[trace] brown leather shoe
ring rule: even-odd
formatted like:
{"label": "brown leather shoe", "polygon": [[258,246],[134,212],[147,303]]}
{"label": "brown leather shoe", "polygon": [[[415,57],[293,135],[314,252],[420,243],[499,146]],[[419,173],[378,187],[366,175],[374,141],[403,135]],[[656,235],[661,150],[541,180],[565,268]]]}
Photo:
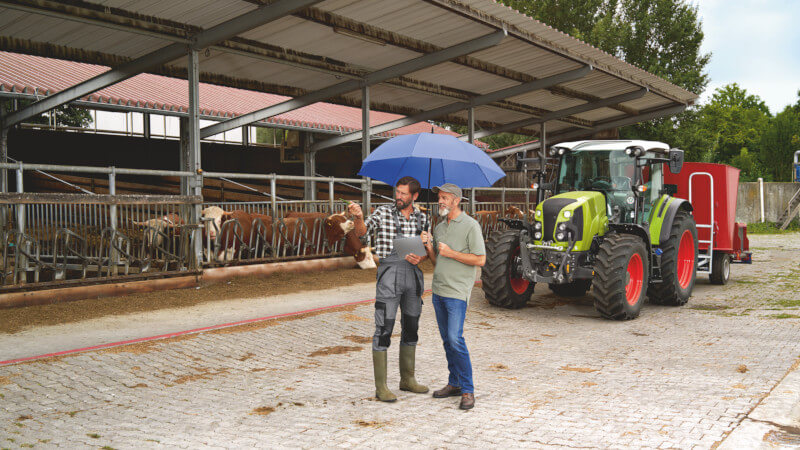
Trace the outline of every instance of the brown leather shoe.
{"label": "brown leather shoe", "polygon": [[455,387],[448,384],[443,388],[434,392],[433,395],[434,398],[444,398],[453,396],[457,396],[461,394],[461,390],[459,387]]}
{"label": "brown leather shoe", "polygon": [[473,409],[475,402],[474,393],[463,393],[461,396],[460,409],[464,410]]}

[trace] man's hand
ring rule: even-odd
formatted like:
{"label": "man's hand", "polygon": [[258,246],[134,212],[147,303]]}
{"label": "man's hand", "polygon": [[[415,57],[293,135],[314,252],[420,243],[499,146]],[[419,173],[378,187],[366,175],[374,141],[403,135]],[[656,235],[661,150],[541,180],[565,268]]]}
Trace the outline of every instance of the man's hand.
{"label": "man's hand", "polygon": [[412,253],[411,253],[407,255],[406,256],[406,260],[410,263],[414,265],[418,265],[424,258],[416,255]]}
{"label": "man's hand", "polygon": [[356,203],[351,202],[350,204],[349,202],[348,209],[349,213],[356,217],[356,218],[363,219],[363,213],[361,207],[361,206]]}
{"label": "man's hand", "polygon": [[441,256],[448,257],[452,257],[454,253],[454,252],[448,245],[440,241],[439,246],[439,255]]}
{"label": "man's hand", "polygon": [[432,249],[432,242],[430,234],[426,231],[422,231],[420,237],[422,241],[424,246],[428,249]]}

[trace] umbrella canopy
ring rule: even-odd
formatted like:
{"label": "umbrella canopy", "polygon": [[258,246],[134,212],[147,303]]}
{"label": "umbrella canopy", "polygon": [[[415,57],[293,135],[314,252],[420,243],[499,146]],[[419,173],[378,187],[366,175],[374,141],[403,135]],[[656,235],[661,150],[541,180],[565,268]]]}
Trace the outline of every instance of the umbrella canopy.
{"label": "umbrella canopy", "polygon": [[382,144],[364,160],[361,169],[357,174],[382,181],[392,186],[403,176],[412,176],[420,182],[422,188],[428,188],[446,183],[453,183],[463,188],[491,186],[506,174],[486,153],[475,146],[449,135],[424,133],[394,137]]}

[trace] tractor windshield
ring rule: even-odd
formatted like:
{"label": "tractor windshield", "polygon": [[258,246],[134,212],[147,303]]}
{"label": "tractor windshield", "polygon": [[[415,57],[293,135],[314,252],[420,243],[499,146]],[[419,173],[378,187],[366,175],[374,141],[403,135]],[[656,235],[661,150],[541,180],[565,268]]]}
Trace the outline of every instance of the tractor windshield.
{"label": "tractor windshield", "polygon": [[569,152],[562,157],[557,188],[557,192],[582,191],[596,191],[601,192],[605,195],[609,209],[609,216],[620,222],[633,222],[635,218],[633,213],[635,201],[633,187],[636,181],[635,176],[636,169],[635,160],[620,150],[581,151]]}
{"label": "tractor windshield", "polygon": [[558,191],[562,192],[582,190],[592,190],[610,192],[631,192],[634,181],[635,165],[635,160],[627,155],[622,151],[577,151],[564,154],[561,165],[558,182]]}

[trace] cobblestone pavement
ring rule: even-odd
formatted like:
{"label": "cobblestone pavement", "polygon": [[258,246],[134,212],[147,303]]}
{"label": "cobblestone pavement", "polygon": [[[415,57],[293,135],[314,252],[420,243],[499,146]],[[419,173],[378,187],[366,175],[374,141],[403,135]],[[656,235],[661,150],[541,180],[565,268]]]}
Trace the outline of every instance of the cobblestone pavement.
{"label": "cobblestone pavement", "polygon": [[[601,321],[587,298],[567,302],[551,295],[546,286],[537,286],[533,305],[511,312],[488,306],[478,288],[472,296],[465,332],[475,372],[476,408],[466,413],[457,409],[458,398],[440,399],[398,391],[399,401],[388,405],[373,400],[369,336],[372,332],[372,305],[356,305],[186,336],[0,367],[0,447],[209,447],[521,447],[565,446],[576,447],[708,448],[723,440],[798,363],[800,354],[800,269],[798,258],[800,235],[752,237],[756,262],[751,266],[733,265],[733,282],[721,288],[701,280],[689,305],[679,308],[646,305],[639,319],[627,322]],[[418,380],[436,389],[447,383],[446,363],[429,300],[423,309],[417,365]],[[398,336],[390,349],[390,366],[396,368]],[[396,387],[399,377],[396,369],[390,371],[391,386]]]}

